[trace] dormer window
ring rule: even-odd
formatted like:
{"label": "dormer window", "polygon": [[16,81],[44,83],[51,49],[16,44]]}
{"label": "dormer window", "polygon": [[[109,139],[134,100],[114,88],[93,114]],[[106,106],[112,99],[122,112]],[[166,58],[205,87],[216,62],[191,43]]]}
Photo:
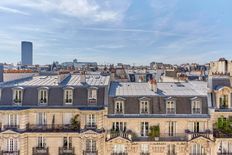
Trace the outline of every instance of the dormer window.
{"label": "dormer window", "polygon": [[192,112],[192,114],[201,114],[202,112],[202,104],[200,99],[194,98],[193,98],[191,102]]}
{"label": "dormer window", "polygon": [[115,114],[124,114],[124,103],[125,99],[123,98],[117,98],[115,99],[115,103],[114,110]]}
{"label": "dormer window", "polygon": [[19,87],[18,88],[14,88],[13,91],[13,100],[14,104],[22,104],[23,96],[23,88]]}
{"label": "dormer window", "polygon": [[166,113],[169,114],[175,114],[176,112],[176,103],[175,99],[171,98],[168,98],[166,101]]}
{"label": "dormer window", "polygon": [[143,98],[139,99],[140,101],[140,114],[149,114],[149,103],[150,103],[148,98]]}
{"label": "dormer window", "polygon": [[42,104],[47,104],[48,102],[48,88],[46,87],[42,88],[39,89],[38,100],[39,104],[44,105]]}
{"label": "dormer window", "polygon": [[220,105],[219,104],[220,107],[218,108],[223,109],[227,109],[229,107],[228,104],[228,95],[221,95],[219,99],[219,103]]}
{"label": "dormer window", "polygon": [[73,88],[65,88],[64,93],[64,103],[67,104],[73,104]]}
{"label": "dormer window", "polygon": [[89,88],[88,91],[88,103],[91,104],[97,104],[97,88],[93,87],[95,88]]}

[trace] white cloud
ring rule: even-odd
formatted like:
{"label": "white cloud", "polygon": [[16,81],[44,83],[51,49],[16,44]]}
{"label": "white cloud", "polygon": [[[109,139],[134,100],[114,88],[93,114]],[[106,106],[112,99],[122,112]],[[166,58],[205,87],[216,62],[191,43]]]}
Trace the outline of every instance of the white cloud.
{"label": "white cloud", "polygon": [[81,19],[85,20],[88,22],[94,21],[95,22],[109,21],[113,22],[122,20],[124,16],[125,11],[127,10],[130,4],[130,0],[119,1],[99,0],[101,1],[93,0],[39,0],[35,1],[27,0],[11,0],[10,2],[6,0],[1,0],[0,5],[9,5],[25,7],[35,9],[41,11],[51,12],[55,12],[63,14],[70,16],[77,17]]}
{"label": "white cloud", "polygon": [[10,13],[24,15],[29,15],[29,13],[16,9],[15,9],[8,7],[0,6],[0,12]]}

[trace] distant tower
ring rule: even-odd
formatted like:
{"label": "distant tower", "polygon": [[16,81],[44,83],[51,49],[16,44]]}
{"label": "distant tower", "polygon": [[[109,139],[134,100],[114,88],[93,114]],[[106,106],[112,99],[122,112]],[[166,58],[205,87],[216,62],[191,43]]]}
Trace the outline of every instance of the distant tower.
{"label": "distant tower", "polygon": [[4,72],[3,74],[4,70],[4,66],[1,62],[0,65],[0,82],[3,82],[4,78],[3,80],[3,76]]}
{"label": "distant tower", "polygon": [[24,41],[22,41],[21,44],[21,64],[24,65],[32,65],[33,63],[33,47],[32,42]]}

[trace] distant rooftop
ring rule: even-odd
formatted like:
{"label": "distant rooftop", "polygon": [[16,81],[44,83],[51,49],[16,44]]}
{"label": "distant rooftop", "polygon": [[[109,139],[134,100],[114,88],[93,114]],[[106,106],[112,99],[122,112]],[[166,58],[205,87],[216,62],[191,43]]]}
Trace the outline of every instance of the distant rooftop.
{"label": "distant rooftop", "polygon": [[[65,79],[59,84],[59,75],[54,75],[50,76],[36,76],[29,78],[25,79],[17,80],[11,82],[3,83],[2,86],[4,87],[25,86],[80,86],[84,85],[80,82],[80,75],[71,75]],[[91,86],[104,86],[109,84],[110,77],[109,76],[95,75],[86,75],[86,84],[90,85]]]}
{"label": "distant rooftop", "polygon": [[156,95],[175,96],[206,96],[207,94],[207,82],[197,81],[198,82],[193,81],[195,82],[189,82],[175,83],[171,82],[163,83],[157,83],[158,88],[158,92],[156,94],[155,92],[150,90],[149,85],[148,83],[142,83],[124,82],[114,82],[111,84],[110,93],[109,95],[114,97],[115,96],[152,96]]}

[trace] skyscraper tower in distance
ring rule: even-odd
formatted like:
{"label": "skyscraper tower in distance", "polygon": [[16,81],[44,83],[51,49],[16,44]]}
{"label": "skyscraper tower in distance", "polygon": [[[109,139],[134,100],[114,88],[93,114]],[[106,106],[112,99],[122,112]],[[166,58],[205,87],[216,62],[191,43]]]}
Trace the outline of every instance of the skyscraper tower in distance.
{"label": "skyscraper tower in distance", "polygon": [[33,46],[32,42],[24,41],[22,41],[21,44],[21,64],[24,65],[32,65],[33,63]]}

